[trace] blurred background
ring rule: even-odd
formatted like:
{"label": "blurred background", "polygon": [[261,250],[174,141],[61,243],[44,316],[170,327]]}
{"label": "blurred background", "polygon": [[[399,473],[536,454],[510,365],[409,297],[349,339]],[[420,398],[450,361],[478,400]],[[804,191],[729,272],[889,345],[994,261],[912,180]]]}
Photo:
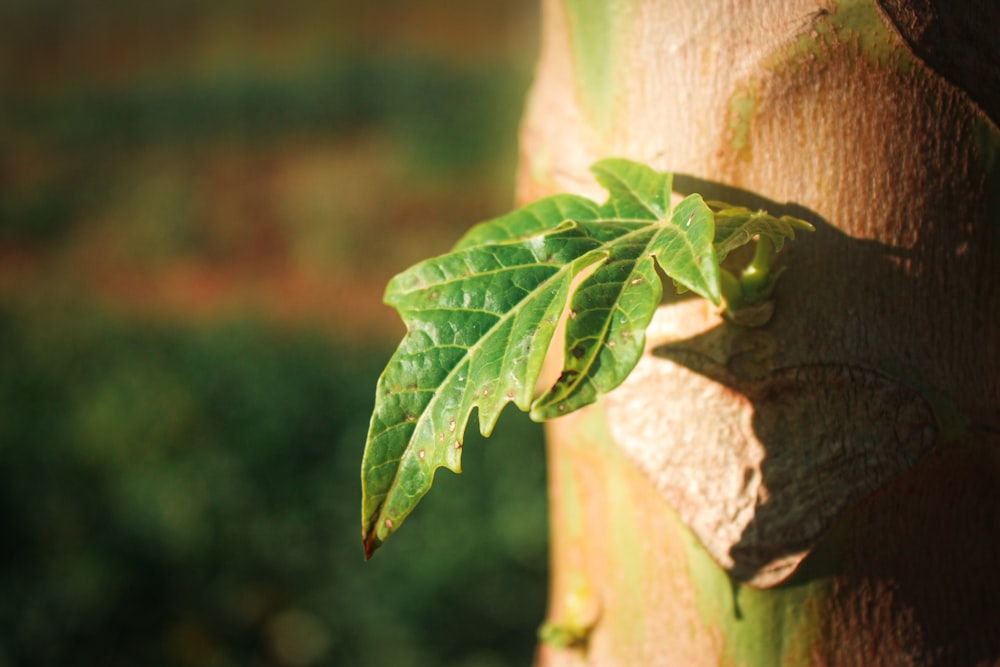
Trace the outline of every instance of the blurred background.
{"label": "blurred background", "polygon": [[413,262],[444,251],[471,224],[507,211],[512,203],[518,121],[537,51],[537,0],[324,0],[145,0],[0,0],[0,665],[500,666],[529,664],[545,606],[547,557],[543,451],[541,431],[521,414],[507,413],[488,443],[470,433],[462,476],[439,472],[434,489],[398,534],[367,564],[360,542],[360,464],[377,375],[404,331],[395,314],[380,303],[386,280]]}

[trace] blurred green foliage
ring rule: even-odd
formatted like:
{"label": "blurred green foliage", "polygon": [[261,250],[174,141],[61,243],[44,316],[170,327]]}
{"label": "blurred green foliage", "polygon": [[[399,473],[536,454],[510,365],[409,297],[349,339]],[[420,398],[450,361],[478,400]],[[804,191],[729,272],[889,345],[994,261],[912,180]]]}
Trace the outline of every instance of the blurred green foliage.
{"label": "blurred green foliage", "polygon": [[402,142],[412,143],[423,158],[431,158],[430,167],[455,169],[495,158],[500,147],[492,134],[516,123],[516,106],[509,101],[520,94],[519,82],[508,69],[479,63],[475,65],[447,64],[420,56],[402,58],[325,52],[316,55],[309,65],[290,72],[265,73],[243,68],[179,78],[154,77],[127,87],[76,84],[39,92],[32,91],[7,100],[4,106],[5,131],[21,136],[36,137],[53,148],[81,150],[97,146],[107,150],[151,142],[184,143],[238,139],[259,142],[283,138],[292,133],[354,133],[374,125],[387,129]]}
{"label": "blurred green foliage", "polygon": [[396,58],[323,53],[306,67],[269,75],[247,70],[232,70],[176,80],[142,81],[127,87],[72,86],[15,95],[9,91],[0,114],[0,142],[27,143],[53,163],[43,178],[27,187],[8,189],[0,199],[0,240],[54,240],[95,208],[96,200],[108,197],[109,177],[120,162],[153,145],[168,145],[171,151],[204,152],[206,142],[252,145],[257,149],[299,136],[349,137],[373,129],[392,145],[404,168],[446,177],[468,169],[510,162],[515,143],[500,144],[495,137],[514,135],[523,80],[508,69],[485,63],[461,67],[419,57]]}
{"label": "blurred green foliage", "polygon": [[463,475],[438,474],[437,490],[384,553],[364,564],[360,538],[360,463],[377,377],[396,332],[370,332],[379,322],[378,291],[392,272],[445,247],[469,224],[506,208],[511,196],[517,125],[532,54],[518,39],[519,63],[502,54],[504,19],[536,1],[382,0],[378,3],[314,0],[149,0],[11,0],[0,3],[0,644],[0,667],[58,665],[499,667],[529,664],[544,609],[547,541],[542,433],[524,417],[503,420],[489,443],[470,433]]}
{"label": "blurred green foliage", "polygon": [[327,336],[247,322],[198,327],[136,325],[77,309],[28,311],[6,308],[0,315],[0,505],[4,547],[0,556],[0,665],[461,665],[465,667],[529,664],[544,603],[546,545],[543,450],[539,430],[525,419],[503,420],[494,439],[469,438],[464,476],[439,475],[440,488],[385,553],[364,564],[360,542],[358,470],[376,376],[387,351],[331,343]]}

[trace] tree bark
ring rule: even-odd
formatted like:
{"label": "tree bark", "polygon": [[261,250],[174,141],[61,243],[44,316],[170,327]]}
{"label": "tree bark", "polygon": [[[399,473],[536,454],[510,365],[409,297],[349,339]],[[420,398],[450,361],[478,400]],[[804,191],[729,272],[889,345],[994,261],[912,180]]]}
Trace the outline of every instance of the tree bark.
{"label": "tree bark", "polygon": [[[818,664],[825,665],[1000,664],[1000,140],[996,120],[997,11],[974,3],[903,2],[774,0],[544,0],[542,56],[523,125],[519,192],[523,201],[566,190],[602,199],[586,168],[602,157],[626,156],[674,173],[678,190],[807,219],[818,228],[786,249],[771,321],[754,329],[733,325],[705,302],[676,298],[661,308],[649,333],[646,356],[627,382],[593,407],[555,421],[549,427],[553,575],[548,623],[576,640],[540,646],[539,665]],[[976,26],[973,37],[960,45],[956,26]]]}

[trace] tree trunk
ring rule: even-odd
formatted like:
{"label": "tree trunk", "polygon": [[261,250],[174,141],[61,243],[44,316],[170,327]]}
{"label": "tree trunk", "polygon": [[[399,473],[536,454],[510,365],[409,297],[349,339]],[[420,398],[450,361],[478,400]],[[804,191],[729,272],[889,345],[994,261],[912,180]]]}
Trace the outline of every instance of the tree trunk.
{"label": "tree trunk", "polygon": [[754,328],[732,325],[704,301],[677,298],[661,307],[650,330],[646,355],[629,380],[597,405],[551,423],[549,429],[553,575],[548,623],[565,640],[542,644],[538,663],[546,667],[577,665],[954,665],[1000,664],[1000,175],[998,12],[991,3],[918,1],[842,0],[821,5],[804,0],[545,0],[542,56],[524,123],[519,192],[524,201],[566,190],[602,199],[586,168],[600,157],[625,156],[674,173],[678,190],[807,219],[818,229],[788,246],[770,322]]}

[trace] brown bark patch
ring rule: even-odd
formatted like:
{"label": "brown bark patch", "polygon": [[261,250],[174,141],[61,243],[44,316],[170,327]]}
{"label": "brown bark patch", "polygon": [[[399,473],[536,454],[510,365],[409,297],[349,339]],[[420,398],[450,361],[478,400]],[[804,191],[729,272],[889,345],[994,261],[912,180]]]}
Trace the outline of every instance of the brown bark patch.
{"label": "brown bark patch", "polygon": [[630,458],[643,470],[724,569],[752,586],[769,587],[786,579],[830,527],[850,508],[903,471],[913,466],[934,444],[938,429],[932,408],[920,393],[878,370],[838,363],[769,368],[766,334],[753,334],[760,340],[741,343],[747,337],[739,335],[720,345],[726,339],[721,331],[715,339],[722,362],[683,340],[654,346],[623,386],[607,397],[608,421],[615,439]]}

